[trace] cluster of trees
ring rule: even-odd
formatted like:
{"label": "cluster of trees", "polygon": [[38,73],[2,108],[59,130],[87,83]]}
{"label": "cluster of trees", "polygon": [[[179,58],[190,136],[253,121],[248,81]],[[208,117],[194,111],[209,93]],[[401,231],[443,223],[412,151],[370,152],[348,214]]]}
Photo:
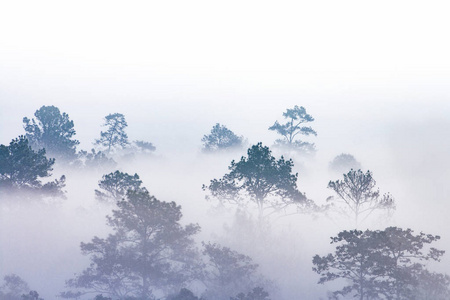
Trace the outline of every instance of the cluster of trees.
{"label": "cluster of trees", "polygon": [[59,180],[51,181],[43,184],[40,179],[51,176],[52,167],[56,159],[47,159],[45,149],[34,151],[30,145],[26,137],[21,136],[12,140],[9,146],[0,145],[0,194],[8,194],[13,195],[20,191],[21,197],[30,197],[43,196],[60,197],[64,195],[63,189],[65,185],[65,175],[61,176]]}
{"label": "cluster of trees", "polygon": [[[174,202],[161,201],[150,195],[137,174],[131,175],[118,170],[104,175],[99,181],[94,197],[99,201],[117,206],[106,219],[113,232],[105,238],[95,237],[89,242],[81,244],[81,252],[90,257],[91,265],[67,281],[68,290],[59,295],[66,298],[93,297],[97,300],[117,299],[138,300],[164,299],[173,300],[203,299],[228,300],[269,300],[271,282],[258,273],[258,265],[249,257],[222,245],[207,242],[197,245],[195,238],[200,229],[198,224],[182,225],[181,207]],[[268,146],[258,143],[249,147],[246,156],[231,161],[226,174],[202,186],[208,200],[214,200],[221,206],[231,205],[237,212],[245,212],[256,225],[258,234],[263,234],[272,221],[272,217],[302,213],[326,214],[332,217],[334,211],[351,220],[356,229],[378,212],[387,219],[396,207],[394,199],[389,193],[381,194],[370,171],[362,172],[360,163],[350,154],[340,154],[330,164],[330,169],[343,175],[343,180],[329,181],[328,186],[337,196],[327,198],[326,205],[319,206],[297,187],[298,173],[293,173],[294,163],[292,159],[276,158]],[[313,270],[321,276],[319,283],[342,279],[348,284],[330,294],[331,300],[349,296],[361,299],[449,299],[450,276],[428,271],[422,261],[438,261],[444,252],[431,247],[424,253],[424,246],[439,240],[439,236],[424,234],[414,235],[411,229],[390,227],[376,231],[344,230],[331,239],[336,251],[325,256],[316,255],[313,259]],[[130,142],[125,130],[128,125],[123,114],[115,113],[105,117],[104,129],[95,143],[97,149],[77,152],[74,125],[67,114],[52,106],[44,106],[35,112],[35,119],[23,118],[26,134],[12,140],[9,146],[0,145],[0,194],[40,197],[64,197],[65,176],[53,181],[42,182],[50,177],[56,160],[71,166],[116,166],[112,155],[132,148],[135,153],[150,153],[156,149],[151,143],[143,141]],[[282,136],[273,146],[306,154],[315,153],[315,144],[297,139],[301,136],[317,135],[316,131],[306,124],[315,120],[304,108],[296,106],[283,112],[284,124],[277,121],[268,129]],[[203,150],[208,153],[243,148],[246,141],[218,122],[203,139]],[[37,292],[31,290],[12,274],[0,291],[0,299],[39,299]],[[193,294],[192,290],[203,290],[199,295]]]}
{"label": "cluster of trees", "polygon": [[45,183],[41,180],[50,178],[55,162],[72,167],[107,168],[114,168],[117,164],[111,156],[113,152],[122,150],[130,146],[133,153],[149,153],[156,150],[150,142],[140,141],[129,142],[125,130],[127,123],[123,114],[116,113],[107,115],[103,126],[107,129],[100,132],[100,138],[95,141],[98,149],[93,149],[89,152],[84,150],[77,151],[76,146],[80,144],[75,138],[76,132],[74,128],[74,123],[65,112],[61,113],[58,107],[52,106],[43,106],[34,113],[35,118],[30,119],[25,116],[23,119],[25,134],[13,139],[9,145],[0,145],[0,193],[7,193],[11,196],[18,195],[22,198],[60,197],[64,198],[65,176]]}
{"label": "cluster of trees", "polygon": [[112,163],[111,154],[131,147],[136,152],[151,152],[156,149],[153,144],[145,141],[136,141],[130,142],[126,130],[128,125],[123,114],[117,113],[110,114],[105,117],[103,126],[105,130],[100,132],[100,138],[95,140],[94,144],[99,149],[93,149],[89,152],[82,150],[77,152],[76,146],[80,144],[75,138],[76,132],[74,128],[74,123],[65,112],[61,113],[58,107],[52,106],[43,106],[34,113],[35,118],[30,119],[26,117],[23,118],[24,128],[26,133],[25,135],[33,149],[37,151],[41,149],[45,149],[48,156],[56,158],[58,162],[69,164],[84,165],[96,165]]}
{"label": "cluster of trees", "polygon": [[5,276],[4,277],[3,283],[0,287],[0,299],[3,300],[44,300],[40,298],[38,292],[30,289],[28,283],[24,281],[21,277],[15,274],[10,274]]}
{"label": "cluster of trees", "polygon": [[[258,265],[249,257],[214,243],[203,243],[201,253],[197,248],[194,238],[201,228],[198,224],[181,225],[181,207],[174,202],[161,201],[150,195],[146,189],[134,185],[135,190],[129,189],[124,197],[117,202],[117,209],[113,210],[111,216],[107,216],[108,224],[114,232],[105,238],[94,237],[89,243],[81,243],[82,254],[90,256],[91,265],[66,283],[70,290],[60,294],[65,298],[75,298],[89,294],[97,295],[96,299],[107,296],[107,299],[198,299],[187,287],[198,286],[204,288],[203,299],[229,300],[232,296],[240,297],[249,293],[258,293],[269,296],[261,286],[265,281],[257,272]],[[114,184],[101,181],[103,186],[114,186]]]}
{"label": "cluster of trees", "polygon": [[[310,114],[306,113],[306,109],[303,107],[296,106],[291,109],[287,109],[283,116],[286,122],[282,123],[277,121],[271,126],[268,129],[282,136],[282,138],[276,140],[274,146],[282,149],[283,150],[291,150],[304,155],[313,155],[316,151],[315,144],[297,139],[301,135],[307,136],[312,135],[317,136],[317,132],[310,126],[303,126],[307,123],[313,122],[314,118]],[[203,147],[203,151],[208,152],[214,152],[235,149],[242,149],[244,146],[244,138],[235,134],[225,126],[218,123],[212,128],[211,133],[202,137]]]}
{"label": "cluster of trees", "polygon": [[231,203],[244,210],[248,210],[249,206],[253,205],[257,208],[258,214],[258,219],[260,223],[269,216],[273,214],[288,211],[289,208],[294,207],[297,211],[314,210],[317,206],[298,190],[297,184],[298,174],[291,171],[294,165],[292,160],[285,160],[283,156],[278,160],[273,156],[271,150],[267,147],[259,143],[249,148],[247,152],[248,157],[242,156],[238,162],[233,160],[229,168],[230,172],[226,174],[220,179],[213,179],[208,186],[203,185],[203,190],[208,191],[207,199],[214,198],[218,200],[220,204]]}
{"label": "cluster of trees", "polygon": [[361,300],[368,299],[402,299],[406,300],[425,299],[443,300],[450,298],[450,291],[449,287],[450,279],[448,275],[427,271],[424,261],[439,261],[444,252],[431,247],[425,247],[441,238],[438,236],[421,233],[415,236],[411,229],[403,229],[395,227],[389,227],[384,230],[368,230],[364,231],[354,230],[340,232],[337,236],[331,238],[331,243],[336,245],[336,251],[325,256],[316,255],[313,259],[314,271],[321,275],[319,282],[321,284],[339,279],[345,279],[347,283],[343,288],[333,292],[331,299],[338,299],[347,295]]}

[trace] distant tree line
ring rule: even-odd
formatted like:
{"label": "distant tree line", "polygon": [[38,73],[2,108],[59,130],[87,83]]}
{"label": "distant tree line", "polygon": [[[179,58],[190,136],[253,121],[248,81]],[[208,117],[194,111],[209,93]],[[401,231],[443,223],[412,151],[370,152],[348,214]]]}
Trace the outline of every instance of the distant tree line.
{"label": "distant tree line", "polygon": [[[152,143],[140,140],[130,142],[126,129],[128,125],[124,115],[119,113],[108,114],[104,119],[103,129],[90,152],[75,149],[80,143],[75,138],[74,122],[55,106],[42,106],[31,119],[23,118],[25,134],[12,140],[9,145],[0,145],[0,195],[21,199],[53,197],[65,198],[65,176],[51,180],[54,165],[59,163],[84,171],[90,168],[107,168],[109,173],[102,176],[95,191],[95,200],[116,207],[106,219],[112,233],[105,237],[93,237],[91,242],[81,242],[81,252],[90,258],[89,266],[67,281],[67,289],[58,296],[65,298],[83,298],[99,300],[200,300],[269,300],[273,283],[259,273],[259,268],[252,258],[221,244],[207,241],[199,244],[195,240],[201,228],[198,224],[183,224],[181,206],[173,202],[164,202],[151,195],[138,175],[114,170],[121,155],[146,155],[156,150]],[[248,147],[246,154],[230,163],[227,173],[202,186],[206,198],[223,207],[228,206],[236,209],[236,215],[243,210],[256,225],[258,237],[263,235],[275,217],[299,214],[326,215],[336,219],[337,213],[352,222],[352,229],[339,232],[331,241],[336,250],[324,256],[315,255],[312,262],[314,271],[320,276],[319,284],[337,280],[341,286],[330,293],[329,299],[376,299],[441,300],[450,298],[450,276],[429,270],[424,262],[439,261],[445,252],[428,246],[439,240],[440,236],[421,233],[416,235],[410,228],[387,227],[383,230],[359,230],[359,226],[377,214],[387,221],[396,207],[396,202],[389,193],[381,194],[371,171],[363,171],[359,162],[350,154],[340,154],[329,163],[329,170],[343,175],[343,179],[330,181],[327,187],[336,194],[322,206],[308,198],[298,185],[298,173],[294,173],[294,160],[273,154],[270,148],[259,142]],[[315,144],[299,138],[318,135],[309,124],[315,120],[302,106],[296,106],[283,113],[284,122],[277,121],[268,129],[282,136],[272,145],[278,152],[310,156],[316,152]],[[208,134],[202,136],[203,152],[210,154],[245,149],[248,141],[217,122]],[[27,285],[18,275],[6,275],[0,290],[0,300],[32,299],[40,300],[38,293],[29,289]],[[194,293],[192,287],[200,287],[201,293]]]}

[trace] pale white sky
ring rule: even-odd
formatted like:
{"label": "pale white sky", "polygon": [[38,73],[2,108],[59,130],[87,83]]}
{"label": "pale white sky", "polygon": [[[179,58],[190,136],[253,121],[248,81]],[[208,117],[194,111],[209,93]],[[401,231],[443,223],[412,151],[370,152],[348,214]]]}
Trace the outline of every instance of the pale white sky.
{"label": "pale white sky", "polygon": [[17,1],[0,4],[0,143],[6,143],[23,132],[21,119],[25,116],[31,117],[41,105],[56,105],[74,120],[82,148],[90,148],[93,140],[98,136],[103,117],[112,112],[123,112],[128,119],[131,138],[149,140],[164,152],[174,148],[181,141],[191,150],[199,149],[201,136],[216,122],[223,123],[252,142],[263,141],[270,144],[276,137],[266,129],[289,107],[302,104],[316,119],[316,128],[323,142],[347,145],[374,135],[389,133],[396,124],[425,122],[426,127],[435,122],[446,122],[450,107],[448,82],[450,78],[450,42],[446,37],[450,22],[447,3],[434,1],[276,1],[55,1]]}

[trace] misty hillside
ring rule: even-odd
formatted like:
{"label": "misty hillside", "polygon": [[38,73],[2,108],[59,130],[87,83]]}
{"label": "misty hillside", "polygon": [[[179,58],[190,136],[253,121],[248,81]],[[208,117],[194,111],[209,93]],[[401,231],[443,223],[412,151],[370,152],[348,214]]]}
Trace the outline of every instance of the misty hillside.
{"label": "misty hillside", "polygon": [[69,3],[47,1],[1,4],[0,15],[0,57],[0,300],[36,299],[129,300],[202,300],[385,299],[450,299],[450,233],[448,218],[450,132],[449,43],[443,38],[449,25],[443,4],[419,4],[405,1],[372,3],[319,1],[243,2],[188,1],[115,3],[110,1]]}

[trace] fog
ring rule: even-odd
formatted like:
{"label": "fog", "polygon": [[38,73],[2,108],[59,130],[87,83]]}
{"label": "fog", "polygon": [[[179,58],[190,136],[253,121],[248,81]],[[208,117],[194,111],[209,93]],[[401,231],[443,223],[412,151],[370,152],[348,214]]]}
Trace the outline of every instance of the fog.
{"label": "fog", "polygon": [[[101,176],[117,169],[130,174],[138,173],[149,193],[163,201],[174,201],[182,206],[183,223],[197,222],[202,229],[196,240],[221,242],[251,256],[260,266],[260,271],[278,286],[274,299],[324,299],[333,284],[317,285],[319,276],[312,271],[312,256],[332,252],[328,239],[349,226],[344,222],[302,213],[274,220],[266,241],[238,241],[223,228],[233,225],[233,210],[220,214],[213,210],[214,201],[206,201],[202,185],[225,174],[231,161],[246,154],[246,150],[210,155],[202,153],[202,138],[218,122],[247,139],[247,147],[260,142],[270,147],[279,136],[268,129],[288,107],[303,106],[316,120],[310,124],[319,134],[304,139],[316,143],[317,153],[311,158],[294,157],[294,171],[299,173],[298,188],[320,205],[334,192],[327,188],[328,182],[343,177],[328,170],[329,162],[340,153],[350,153],[362,164],[363,170],[371,170],[380,190],[392,194],[398,206],[391,220],[367,222],[362,227],[383,228],[392,225],[442,236],[436,248],[450,250],[450,230],[448,225],[450,162],[450,75],[449,44],[445,37],[450,24],[443,5],[434,2],[427,5],[407,1],[374,3],[321,1],[310,3],[283,1],[279,3],[229,1],[221,4],[208,1],[150,3],[78,2],[39,2],[3,4],[0,13],[0,88],[0,144],[8,145],[11,140],[25,133],[22,121],[44,105],[55,105],[74,121],[79,150],[90,150],[99,136],[105,115],[116,112],[124,114],[128,123],[127,132],[130,139],[150,141],[157,149],[151,156],[130,161],[119,160],[116,169],[80,171],[55,164],[52,178],[67,175],[66,200],[24,202],[0,199],[0,276],[17,273],[47,300],[65,290],[64,281],[89,266],[89,258],[81,255],[80,242],[89,242],[94,236],[105,237],[110,231],[105,217],[115,207],[97,203],[94,193]],[[447,253],[439,264],[430,264],[431,269],[450,274],[450,259]]]}

